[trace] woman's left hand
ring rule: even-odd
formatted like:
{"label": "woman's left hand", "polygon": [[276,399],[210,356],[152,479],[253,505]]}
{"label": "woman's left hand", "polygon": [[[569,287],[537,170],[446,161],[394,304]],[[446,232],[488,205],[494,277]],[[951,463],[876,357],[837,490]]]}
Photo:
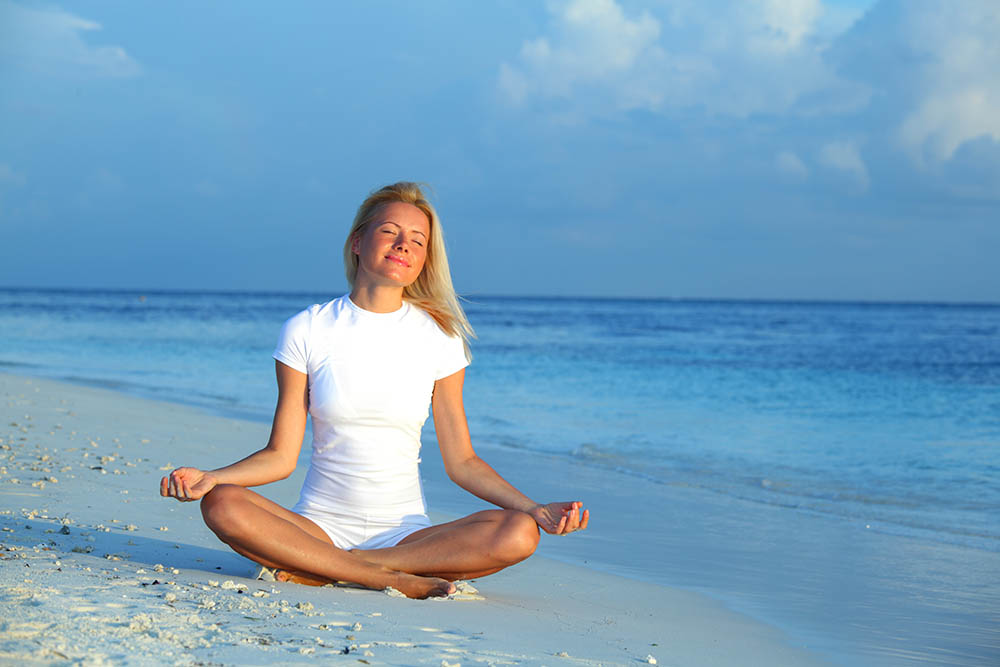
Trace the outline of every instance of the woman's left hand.
{"label": "woman's left hand", "polygon": [[528,512],[544,531],[551,534],[564,535],[579,530],[584,530],[587,526],[589,519],[589,510],[583,510],[581,501],[559,502],[542,505],[537,505]]}

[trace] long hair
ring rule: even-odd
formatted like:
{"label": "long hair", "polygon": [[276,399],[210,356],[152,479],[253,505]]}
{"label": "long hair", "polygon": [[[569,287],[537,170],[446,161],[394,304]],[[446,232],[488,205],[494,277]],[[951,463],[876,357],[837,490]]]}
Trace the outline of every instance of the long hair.
{"label": "long hair", "polygon": [[367,227],[372,221],[381,205],[397,202],[410,204],[420,209],[428,219],[430,232],[424,266],[416,281],[404,288],[403,295],[404,300],[422,309],[430,315],[444,332],[452,336],[461,336],[465,345],[466,355],[470,360],[469,341],[475,334],[460,304],[452,282],[445,246],[442,226],[434,208],[427,199],[418,183],[400,182],[385,186],[371,193],[360,205],[344,245],[344,265],[348,283],[353,290],[358,271],[359,259],[352,249],[353,240],[363,235]]}

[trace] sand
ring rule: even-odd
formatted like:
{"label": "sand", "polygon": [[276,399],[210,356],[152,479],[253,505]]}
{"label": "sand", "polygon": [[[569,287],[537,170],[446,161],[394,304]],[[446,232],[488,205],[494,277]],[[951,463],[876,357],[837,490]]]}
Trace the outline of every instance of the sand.
{"label": "sand", "polygon": [[[197,504],[159,498],[157,486],[160,476],[182,463],[211,468],[240,458],[266,441],[268,425],[216,416],[193,407],[152,401],[95,388],[0,373],[0,664],[281,664],[333,659],[363,664],[420,665],[522,664],[541,665],[823,665],[819,658],[772,627],[735,612],[702,594],[639,582],[538,556],[496,575],[465,583],[452,599],[416,601],[377,591],[345,586],[316,588],[257,579],[254,564],[226,549],[202,523]],[[294,501],[304,472],[302,465],[290,479],[257,490],[286,505]]]}

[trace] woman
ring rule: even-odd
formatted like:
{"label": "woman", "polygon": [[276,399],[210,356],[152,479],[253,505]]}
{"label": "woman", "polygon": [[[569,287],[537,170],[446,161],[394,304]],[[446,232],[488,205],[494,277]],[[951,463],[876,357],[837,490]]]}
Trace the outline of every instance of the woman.
{"label": "woman", "polygon": [[[486,576],[527,558],[536,549],[540,528],[557,535],[585,529],[590,517],[579,502],[538,504],[517,490],[475,454],[470,441],[462,395],[470,327],[452,287],[440,222],[418,185],[400,182],[375,191],[360,207],[343,250],[351,294],[307,309],[287,320],[274,353],[279,394],[268,445],[237,463],[210,472],[183,466],[161,479],[161,495],[184,501],[200,500],[204,520],[220,539],[237,552],[276,571],[278,580],[317,584],[344,580],[379,589],[390,586],[410,597],[444,596],[455,590],[452,580]],[[419,435],[431,404],[441,453],[448,477],[469,492],[500,507],[433,527],[428,519],[418,475]],[[294,471],[309,414],[313,419],[313,454],[299,502],[289,511],[247,488],[286,478]]]}

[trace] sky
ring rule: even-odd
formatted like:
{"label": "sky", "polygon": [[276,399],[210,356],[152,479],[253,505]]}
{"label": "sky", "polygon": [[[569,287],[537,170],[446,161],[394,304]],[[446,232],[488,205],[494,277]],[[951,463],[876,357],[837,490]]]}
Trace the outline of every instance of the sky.
{"label": "sky", "polygon": [[0,286],[288,291],[339,294],[346,288],[341,262],[343,240],[357,207],[372,189],[401,179],[427,182],[441,217],[456,287],[462,294],[905,301],[1000,302],[1000,4],[993,0],[617,0],[356,2],[38,2],[0,0]]}

